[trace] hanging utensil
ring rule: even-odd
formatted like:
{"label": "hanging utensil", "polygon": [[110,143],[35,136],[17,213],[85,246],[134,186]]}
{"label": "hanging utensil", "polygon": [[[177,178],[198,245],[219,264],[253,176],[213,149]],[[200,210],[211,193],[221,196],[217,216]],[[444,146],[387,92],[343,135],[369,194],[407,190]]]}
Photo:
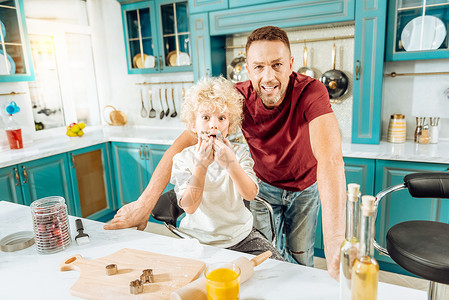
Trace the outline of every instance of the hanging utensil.
{"label": "hanging utensil", "polygon": [[304,46],[303,57],[303,67],[302,67],[298,69],[298,73],[314,78],[315,77],[315,73],[311,68],[307,67],[308,53],[307,48],[308,47]]}
{"label": "hanging utensil", "polygon": [[164,109],[162,101],[162,88],[160,88],[159,91],[159,95],[161,107],[162,110],[160,114],[160,119],[163,119],[165,115]]}
{"label": "hanging utensil", "polygon": [[168,116],[170,112],[168,101],[167,97],[167,93],[168,89],[166,87],[165,92],[165,98],[167,106],[167,109],[165,113],[165,116]]}
{"label": "hanging utensil", "polygon": [[174,88],[172,88],[172,99],[174,110],[174,111],[170,116],[170,117],[175,118],[177,116],[176,105],[175,107],[174,92]]}
{"label": "hanging utensil", "polygon": [[336,46],[334,43],[332,51],[332,69],[327,71],[320,77],[320,81],[325,85],[328,91],[330,99],[335,99],[340,97],[346,93],[349,81],[347,76],[341,71],[335,69],[336,57]]}
{"label": "hanging utensil", "polygon": [[244,54],[244,52],[239,52],[237,56],[231,62],[227,67],[227,69],[228,79],[232,81],[231,82],[235,83],[248,80],[249,79],[246,67],[246,58]]}
{"label": "hanging utensil", "polygon": [[156,111],[153,107],[152,98],[152,90],[150,87],[149,92],[149,96],[150,104],[151,108],[149,114],[149,118],[155,118],[156,116]]}
{"label": "hanging utensil", "polygon": [[142,89],[140,89],[141,103],[142,106],[141,111],[140,113],[142,118],[146,118],[148,115],[148,113],[144,105],[143,97],[142,93]]}

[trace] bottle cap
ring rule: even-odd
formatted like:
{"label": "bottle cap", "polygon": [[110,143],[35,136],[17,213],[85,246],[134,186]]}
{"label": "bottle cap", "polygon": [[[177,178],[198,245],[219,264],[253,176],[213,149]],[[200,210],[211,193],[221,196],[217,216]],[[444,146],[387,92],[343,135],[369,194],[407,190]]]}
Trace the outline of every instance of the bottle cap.
{"label": "bottle cap", "polygon": [[375,205],[376,197],[369,195],[365,195],[363,196],[362,197],[362,203],[361,208],[364,215],[372,215],[372,214],[375,210]]}
{"label": "bottle cap", "polygon": [[358,198],[360,194],[360,185],[355,183],[352,183],[348,184],[348,189],[347,193],[348,197],[349,200],[354,202],[358,201]]}
{"label": "bottle cap", "polygon": [[392,114],[390,118],[393,119],[404,119],[405,117],[405,115],[401,114]]}

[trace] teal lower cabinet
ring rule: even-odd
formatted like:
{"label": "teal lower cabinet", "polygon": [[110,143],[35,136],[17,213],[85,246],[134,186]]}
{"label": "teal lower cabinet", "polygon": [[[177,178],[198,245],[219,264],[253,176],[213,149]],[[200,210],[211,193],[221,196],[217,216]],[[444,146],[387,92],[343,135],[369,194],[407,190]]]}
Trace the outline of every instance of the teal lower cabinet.
{"label": "teal lower cabinet", "polygon": [[[358,183],[361,187],[361,193],[365,195],[373,195],[374,185],[375,159],[368,159],[354,158],[344,157],[345,168],[346,186],[350,183]],[[324,245],[322,231],[322,224],[321,207],[320,209],[317,222],[317,226],[315,236],[315,255],[322,257],[324,257]]]}
{"label": "teal lower cabinet", "polygon": [[64,153],[4,168],[0,169],[0,200],[4,200],[22,204],[29,205],[34,201],[41,198],[51,196],[60,196],[65,199],[68,209],[69,214],[75,214],[75,209],[73,203],[72,191],[70,183],[70,172],[66,154]]}
{"label": "teal lower cabinet", "polygon": [[110,168],[110,157],[109,144],[100,144],[67,153],[70,167],[71,182],[73,193],[74,215],[95,220],[99,220],[115,211],[115,199],[112,187]]}
{"label": "teal lower cabinet", "polygon": [[[115,184],[118,208],[122,206],[138,199],[148,184],[155,168],[165,152],[170,147],[166,145],[140,144],[134,143],[112,142],[113,172],[115,176]],[[169,183],[165,191],[174,187]]]}
{"label": "teal lower cabinet", "polygon": [[370,159],[354,158],[344,157],[345,167],[346,185],[350,183],[356,183],[360,185],[362,195],[374,195],[374,186],[375,164],[375,159]]}
{"label": "teal lower cabinet", "polygon": [[[386,236],[387,232],[392,226],[401,222],[412,220],[429,220],[449,223],[449,200],[445,199],[419,198],[414,198],[410,196],[408,190],[404,190],[393,192],[382,199],[379,208],[376,224],[376,239],[382,247],[386,247]],[[445,164],[424,163],[381,160],[377,160],[376,164],[375,187],[376,193],[389,187],[403,183],[404,176],[410,173],[433,171],[448,171],[449,165]],[[388,257],[381,255],[376,252],[375,258],[379,261],[381,269],[404,274],[409,274],[395,263]]]}
{"label": "teal lower cabinet", "polygon": [[14,165],[15,166],[5,167],[0,169],[0,201],[7,201],[19,204],[24,204],[22,193],[21,184],[21,180],[19,175],[18,166]]}

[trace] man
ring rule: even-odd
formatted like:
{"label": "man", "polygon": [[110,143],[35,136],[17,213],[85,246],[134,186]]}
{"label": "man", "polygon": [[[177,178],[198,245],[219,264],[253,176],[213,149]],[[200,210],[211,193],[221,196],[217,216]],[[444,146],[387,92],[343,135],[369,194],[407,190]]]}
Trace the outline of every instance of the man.
{"label": "man", "polygon": [[[316,80],[293,72],[293,60],[287,35],[283,30],[277,27],[267,26],[254,30],[249,36],[246,48],[247,56],[247,68],[250,81],[235,85],[245,98],[242,131],[248,142],[252,158],[255,162],[254,169],[259,179],[260,191],[259,195],[274,206],[277,233],[285,233],[285,240],[279,237],[278,247],[288,259],[309,266],[313,266],[313,248],[316,223],[320,199],[322,208],[323,236],[329,274],[337,280],[339,272],[339,255],[341,242],[344,238],[345,222],[345,183],[344,168],[337,120],[331,109],[326,88]],[[173,155],[197,141],[190,131],[185,131],[167,151],[157,167],[147,188],[137,201],[122,207],[109,225],[105,225],[105,229],[113,229],[137,226],[140,231],[144,229],[153,208],[164,188],[169,181]],[[258,206],[251,205],[255,215],[255,224],[265,233],[266,222],[261,217]]]}

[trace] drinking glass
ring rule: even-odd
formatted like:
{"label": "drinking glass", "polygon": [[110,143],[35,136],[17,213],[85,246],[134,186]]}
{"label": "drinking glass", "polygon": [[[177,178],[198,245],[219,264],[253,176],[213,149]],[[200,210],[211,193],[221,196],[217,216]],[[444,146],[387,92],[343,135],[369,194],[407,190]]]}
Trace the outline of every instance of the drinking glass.
{"label": "drinking glass", "polygon": [[234,300],[239,299],[239,277],[241,272],[239,267],[235,264],[231,263],[215,263],[208,266],[205,271],[206,285],[207,294],[208,300]]}

